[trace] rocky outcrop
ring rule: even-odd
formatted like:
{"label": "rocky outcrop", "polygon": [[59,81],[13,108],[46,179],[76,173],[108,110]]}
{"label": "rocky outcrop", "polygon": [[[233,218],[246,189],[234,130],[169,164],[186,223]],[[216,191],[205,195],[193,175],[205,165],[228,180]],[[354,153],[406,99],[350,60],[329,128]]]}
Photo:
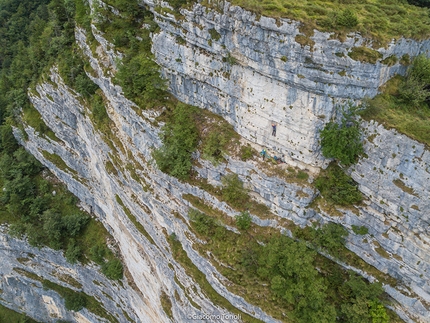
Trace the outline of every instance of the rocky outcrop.
{"label": "rocky outcrop", "polygon": [[[94,53],[87,44],[84,31],[77,29],[76,38],[92,67],[91,78],[102,90],[108,113],[113,123],[111,138],[95,128],[89,111],[81,97],[65,85],[55,68],[51,70],[50,79],[39,84],[30,99],[46,123],[55,133],[59,142],[42,137],[31,128],[26,126],[27,141],[16,131],[23,145],[55,174],[89,208],[97,215],[115,239],[128,272],[130,287],[104,281],[114,295],[112,300],[139,322],[169,322],[169,317],[163,310],[160,299],[163,292],[171,299],[174,321],[183,322],[192,314],[224,314],[228,312],[211,301],[182,266],[173,259],[167,237],[173,232],[191,259],[215,290],[241,311],[267,322],[275,321],[260,309],[229,291],[224,284],[226,280],[209,261],[192,248],[196,237],[189,231],[187,213],[190,203],[183,198],[183,194],[192,194],[231,217],[237,215],[228,205],[201,189],[179,181],[159,171],[152,161],[151,150],[161,144],[158,135],[161,127],[153,120],[160,112],[139,110],[123,96],[121,88],[113,84],[108,74],[115,70],[115,53],[95,28],[93,32],[100,45]],[[182,11],[183,19],[179,20],[152,7],[162,30],[153,36],[153,49],[174,94],[182,100],[214,111],[230,122],[240,134],[258,147],[264,146],[285,154],[288,162],[314,173],[327,162],[319,153],[318,131],[335,113],[335,104],[350,99],[356,100],[375,95],[379,86],[395,73],[405,71],[401,65],[368,64],[354,61],[346,55],[351,47],[363,45],[364,39],[350,36],[344,43],[316,31],[310,36],[312,47],[299,44],[294,39],[300,32],[299,23],[283,20],[278,25],[274,19],[255,16],[241,9],[227,5],[221,13],[198,6]],[[385,286],[386,291],[398,302],[392,306],[406,320],[429,321],[430,289],[428,285],[428,220],[430,155],[423,145],[374,123],[362,123],[367,133],[366,156],[349,170],[367,198],[363,205],[351,210],[339,210],[337,217],[309,206],[317,193],[310,183],[292,183],[263,172],[256,160],[245,162],[226,156],[226,162],[216,166],[200,159],[197,173],[214,185],[221,185],[221,175],[231,172],[237,173],[258,200],[268,206],[275,215],[269,219],[252,218],[258,225],[276,227],[289,233],[282,225],[283,219],[290,219],[302,226],[317,222],[335,221],[350,229],[352,225],[366,226],[370,233],[363,237],[350,232],[347,246],[367,262],[401,282],[395,287]],[[408,53],[412,56],[429,47],[429,42],[417,43],[403,40],[380,50],[384,57]],[[12,281],[32,295],[41,286],[36,282],[34,288],[27,277],[12,274],[10,267],[0,267],[4,284]],[[21,306],[11,291],[0,301],[35,317],[35,305]],[[52,252],[62,267],[58,271],[76,270],[73,277],[84,285],[80,272],[94,269],[65,264],[59,253]],[[79,320],[64,311],[63,300],[47,290],[44,295],[53,299],[57,313],[68,319]],[[60,156],[68,167],[62,168],[44,157],[43,151]],[[10,258],[19,257],[6,239],[1,242]],[[50,274],[52,264],[41,265],[36,274],[46,277]],[[51,257],[32,249],[38,264]],[[47,309],[37,319],[50,321],[54,314]],[[277,137],[269,136],[272,121],[278,124]],[[113,305],[111,313],[123,322],[121,311]],[[97,288],[88,287],[88,293],[100,297]],[[128,213],[132,214],[143,227],[136,227]],[[127,301],[120,298],[129,293],[134,296]],[[40,298],[34,298],[33,304],[42,304]]]}
{"label": "rocky outcrop", "polygon": [[[430,41],[419,42],[402,39],[378,50],[382,57],[375,65],[354,60],[348,56],[354,47],[367,46],[369,41],[355,34],[349,35],[343,43],[331,34],[315,31],[306,32],[299,22],[286,19],[276,19],[256,15],[237,6],[232,6],[227,2],[216,10],[197,4],[188,10],[182,9],[180,17],[164,12],[160,6],[154,8],[152,1],[143,1],[151,7],[161,31],[153,35],[153,51],[169,82],[171,92],[181,100],[220,114],[233,125],[239,134],[253,142],[269,147],[296,160],[311,165],[322,166],[325,160],[319,152],[319,142],[318,133],[325,123],[336,114],[336,105],[349,100],[355,101],[375,96],[379,87],[395,74],[406,72],[404,67],[399,63],[389,66],[382,64],[382,60],[392,55],[400,59],[405,53],[412,57],[430,50]],[[276,137],[271,136],[271,122],[278,124]]]}
{"label": "rocky outcrop", "polygon": [[[1,275],[0,286],[1,292],[0,303],[17,311],[23,311],[30,314],[36,320],[42,322],[55,322],[59,320],[78,322],[108,322],[109,320],[84,309],[78,312],[66,311],[63,298],[56,292],[49,289],[43,284],[43,280],[47,280],[61,286],[77,291],[82,291],[96,299],[109,316],[116,318],[120,322],[129,322],[128,318],[136,320],[139,309],[134,306],[140,302],[140,295],[127,284],[122,284],[108,280],[100,271],[97,265],[73,265],[67,262],[62,253],[48,248],[39,249],[29,246],[27,242],[10,237],[6,232],[6,227],[1,227],[0,232],[0,252],[1,256],[0,271]],[[127,313],[128,317],[123,313]]]}

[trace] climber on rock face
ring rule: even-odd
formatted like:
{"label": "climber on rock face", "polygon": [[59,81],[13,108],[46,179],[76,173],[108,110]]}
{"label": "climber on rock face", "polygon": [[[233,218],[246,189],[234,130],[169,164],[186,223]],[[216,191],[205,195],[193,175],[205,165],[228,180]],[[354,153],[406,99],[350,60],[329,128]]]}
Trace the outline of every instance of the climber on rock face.
{"label": "climber on rock face", "polygon": [[262,155],[263,161],[265,159],[266,155],[266,151],[264,148],[260,153],[261,157]]}
{"label": "climber on rock face", "polygon": [[276,136],[276,124],[274,123],[272,123],[272,136]]}

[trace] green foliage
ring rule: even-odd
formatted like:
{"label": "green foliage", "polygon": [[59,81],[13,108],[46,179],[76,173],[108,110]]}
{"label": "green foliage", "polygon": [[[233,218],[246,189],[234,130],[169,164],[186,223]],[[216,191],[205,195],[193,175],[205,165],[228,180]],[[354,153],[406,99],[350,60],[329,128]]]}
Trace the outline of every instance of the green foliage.
{"label": "green foliage", "polygon": [[340,311],[341,317],[345,322],[358,323],[367,322],[371,323],[379,321],[373,321],[372,317],[382,316],[381,317],[387,316],[385,308],[383,306],[379,307],[380,303],[378,298],[383,292],[381,283],[367,284],[363,279],[353,272],[350,272],[350,279],[337,290],[342,296],[349,300],[343,304]]}
{"label": "green foliage", "polygon": [[352,225],[352,229],[355,234],[362,235],[366,235],[368,232],[368,228],[364,226],[360,226]]}
{"label": "green foliage", "polygon": [[237,174],[228,174],[223,177],[222,180],[223,185],[222,194],[223,199],[235,207],[239,207],[244,205],[249,199],[248,193],[243,186],[243,182],[239,178]]}
{"label": "green foliage", "polygon": [[69,49],[70,50],[65,49],[65,53],[61,57],[58,64],[60,74],[61,74],[66,84],[74,89],[79,93],[85,97],[90,98],[96,91],[99,87],[89,78],[85,72],[84,66],[84,62],[82,56],[83,55],[77,47],[77,45],[75,45]]}
{"label": "green foliage", "polygon": [[[305,2],[293,2],[286,0],[267,0],[263,1],[253,0],[232,0],[232,4],[241,6],[260,15],[270,16],[277,18],[282,17],[300,21],[307,25],[311,29],[316,29],[321,31],[339,33],[341,25],[352,31],[358,31],[363,37],[373,39],[382,43],[382,45],[387,44],[394,38],[399,39],[400,37],[420,39],[427,39],[430,34],[429,0],[407,0],[411,4],[418,5],[425,8],[414,7],[403,1],[387,1],[383,3],[366,0],[332,0]],[[345,15],[346,10],[353,14],[346,14],[352,18],[346,20],[346,27],[343,21],[339,25],[337,17]],[[352,17],[356,15],[360,16],[358,22]]]}
{"label": "green foliage", "polygon": [[175,9],[177,9],[177,10],[189,3],[191,3],[194,1],[186,0],[170,0],[166,1]]}
{"label": "green foliage", "polygon": [[6,154],[10,155],[19,148],[18,142],[16,140],[13,134],[12,128],[11,125],[2,125],[4,126],[0,126],[0,151],[5,151]]}
{"label": "green foliage", "polygon": [[105,256],[108,250],[104,245],[101,245],[97,244],[93,246],[92,246],[90,250],[90,258],[95,262],[100,265],[103,265]]}
{"label": "green foliage", "polygon": [[[153,20],[153,16],[151,12],[145,9],[136,2],[128,2],[115,1],[114,7],[120,10],[120,15],[113,13],[109,8],[101,7],[96,7],[96,13],[98,22],[97,26],[114,45],[124,53],[124,58],[119,62],[118,71],[115,76],[115,80],[122,88],[126,97],[133,101],[142,108],[151,107],[163,103],[166,96],[166,81],[161,78],[159,66],[155,62],[153,54],[151,52],[151,44],[150,33],[155,31],[157,25]],[[145,28],[141,28],[142,23],[149,25],[149,29]]]}
{"label": "green foliage", "polygon": [[242,161],[246,161],[250,159],[254,156],[254,152],[252,147],[249,144],[245,146],[241,146],[240,153],[240,157]]}
{"label": "green foliage", "polygon": [[249,229],[251,225],[252,221],[252,219],[249,213],[250,212],[241,212],[238,216],[237,214],[235,218],[236,220],[236,224],[239,229],[245,231]]}
{"label": "green foliage", "polygon": [[400,99],[416,108],[423,106],[429,108],[430,98],[430,58],[428,58],[424,55],[418,55],[414,60],[411,66],[409,67],[405,81],[400,85],[399,90],[399,95]]}
{"label": "green foliage", "polygon": [[11,323],[37,323],[37,322],[23,314],[14,311],[2,305],[0,305],[0,322]]}
{"label": "green foliage", "polygon": [[[361,113],[362,118],[366,120],[374,120],[384,125],[388,128],[394,128],[400,132],[420,142],[430,145],[430,106],[427,89],[423,87],[424,82],[417,77],[425,76],[420,73],[414,73],[412,67],[408,70],[409,81],[406,81],[408,77],[395,76],[384,85],[382,93],[371,99],[365,101],[364,104],[365,109]],[[425,74],[425,64],[423,64],[423,74]],[[403,90],[403,97],[399,94]],[[410,101],[405,98],[411,96]]]}
{"label": "green foliage", "polygon": [[225,62],[232,66],[233,64],[234,66],[237,62],[236,58],[232,56],[230,52],[228,52],[226,57],[223,57],[223,62]]}
{"label": "green foliage", "polygon": [[85,296],[80,293],[76,292],[71,292],[71,291],[65,294],[65,306],[67,310],[78,311],[79,311],[87,305],[87,302]]}
{"label": "green foliage", "polygon": [[345,174],[343,170],[338,165],[332,164],[323,172],[320,175],[315,181],[315,186],[320,192],[323,197],[329,202],[334,204],[343,206],[356,204],[362,201],[362,193],[358,190],[357,183],[352,178]]}
{"label": "green foliage", "polygon": [[72,264],[76,263],[82,254],[82,251],[80,247],[77,243],[75,239],[71,239],[67,246],[67,248],[65,252],[65,256],[68,262],[72,263]]}
{"label": "green foliage", "polygon": [[378,59],[382,58],[382,54],[375,50],[365,47],[353,47],[351,51],[348,54],[351,58],[357,61],[374,64],[378,61]]}
{"label": "green foliage", "polygon": [[92,117],[94,122],[97,128],[103,132],[106,132],[108,127],[109,127],[110,121],[103,99],[100,95],[96,94],[91,97],[90,105],[91,107]]}
{"label": "green foliage", "polygon": [[359,155],[363,153],[363,147],[361,139],[361,132],[358,121],[355,118],[356,108],[349,104],[349,106],[343,107],[342,106],[343,116],[341,123],[329,122],[320,133],[322,150],[323,155],[328,158],[335,158],[345,165],[350,165],[354,163]]}
{"label": "green foliage", "polygon": [[293,231],[296,238],[304,240],[310,242],[312,246],[316,249],[320,249],[324,250],[333,256],[339,258],[340,252],[344,247],[345,242],[345,238],[348,234],[347,230],[342,226],[342,225],[330,222],[325,224],[319,228],[310,227],[310,226],[303,228],[298,227]]}
{"label": "green foliage", "polygon": [[205,141],[205,143],[203,147],[203,156],[204,158],[212,161],[216,164],[222,159],[222,150],[226,143],[227,143],[227,138],[222,134],[224,133],[214,132],[210,132]]}
{"label": "green foliage", "polygon": [[197,113],[197,108],[180,103],[175,108],[169,120],[163,128],[161,138],[164,145],[159,149],[154,151],[153,155],[160,170],[180,179],[185,179],[189,178],[192,166],[191,157],[193,152],[196,150],[198,141],[198,132],[194,120]]}
{"label": "green foliage", "polygon": [[315,252],[307,248],[304,243],[296,242],[284,236],[279,236],[269,241],[260,254],[259,262],[258,275],[263,278],[270,279],[272,292],[289,304],[295,306],[293,313],[298,322],[334,322],[336,317],[336,312],[334,306],[327,303],[326,297],[326,286],[323,279],[319,275],[313,264],[315,256]]}
{"label": "green foliage", "polygon": [[218,41],[221,37],[221,35],[213,28],[211,29],[208,30],[208,31],[210,35],[213,40]]}
{"label": "green foliage", "polygon": [[340,250],[344,247],[345,243],[345,237],[347,237],[348,233],[347,231],[342,225],[330,222],[316,230],[316,236],[314,242],[315,244],[325,250],[330,254],[338,258]]}
{"label": "green foliage", "polygon": [[188,214],[193,224],[194,229],[199,233],[206,236],[212,236],[215,232],[216,227],[216,223],[214,219],[211,217],[195,209],[190,209]]}
{"label": "green foliage", "polygon": [[123,266],[120,260],[116,258],[113,259],[108,261],[102,265],[102,271],[105,276],[110,279],[115,280],[119,280],[123,278]]}
{"label": "green foliage", "polygon": [[372,322],[373,323],[387,323],[389,322],[389,318],[385,308],[384,307],[384,306],[378,301],[373,300],[368,303],[369,307],[370,307],[369,312]]}
{"label": "green foliage", "polygon": [[380,62],[383,64],[386,64],[387,66],[391,66],[395,65],[398,61],[398,59],[396,55],[393,55],[389,56]]}
{"label": "green foliage", "polygon": [[153,57],[146,53],[142,53],[133,57],[125,58],[120,65],[116,77],[123,90],[125,95],[136,102],[141,107],[151,104],[152,101],[156,101],[165,96],[166,82],[160,76],[159,66],[153,61]]}
{"label": "green foliage", "polygon": [[350,9],[344,9],[338,16],[337,14],[336,21],[337,25],[344,27],[351,28],[352,28],[358,25],[358,19],[355,13]]}
{"label": "green foliage", "polygon": [[408,3],[412,5],[423,7],[430,8],[430,0],[407,0]]}

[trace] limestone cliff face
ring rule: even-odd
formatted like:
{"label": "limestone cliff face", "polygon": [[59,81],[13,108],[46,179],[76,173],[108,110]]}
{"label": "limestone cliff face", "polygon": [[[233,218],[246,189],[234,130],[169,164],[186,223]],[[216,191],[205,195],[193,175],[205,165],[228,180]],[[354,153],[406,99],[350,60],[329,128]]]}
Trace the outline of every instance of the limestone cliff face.
{"label": "limestone cliff face", "polygon": [[[412,57],[430,50],[430,41],[418,42],[403,39],[392,43],[386,48],[380,48],[381,59],[375,64],[363,63],[348,57],[354,47],[366,46],[366,40],[353,33],[343,42],[332,38],[331,34],[314,31],[312,36],[307,36],[301,31],[299,22],[283,19],[277,21],[273,18],[259,17],[239,7],[223,2],[224,6],[214,10],[197,4],[190,10],[181,10],[182,17],[177,19],[171,14],[162,14],[162,9],[153,10],[161,31],[153,36],[153,50],[170,84],[171,91],[182,100],[218,113],[232,123],[240,134],[251,141],[274,149],[306,164],[320,166],[325,162],[319,151],[318,132],[328,120],[336,114],[335,104],[350,100],[354,101],[375,96],[379,87],[395,74],[404,73],[405,67],[398,63],[390,67],[380,62],[393,54],[400,59],[405,53]],[[278,126],[276,138],[271,135],[271,122],[276,122]],[[295,40],[297,36],[307,39],[308,45],[302,45]],[[152,7],[153,1],[143,1]]]}
{"label": "limestone cliff face", "polygon": [[[66,263],[59,253],[47,250],[37,251],[2,233],[2,251],[12,265],[0,265],[3,295],[0,301],[44,321],[54,321],[55,316],[70,320],[97,322],[103,320],[88,313],[72,314],[64,312],[63,301],[55,293],[41,290],[41,285],[13,269],[21,267],[52,280],[54,263],[59,264],[57,272],[67,273],[87,288],[86,292],[109,304],[106,309],[121,322],[127,321],[124,311],[136,322],[170,322],[162,308],[160,297],[164,291],[171,300],[174,322],[186,322],[188,315],[209,313],[224,314],[228,312],[214,304],[172,256],[166,236],[174,232],[192,261],[205,275],[215,290],[242,311],[267,322],[275,320],[226,288],[227,282],[208,259],[198,254],[192,247],[196,237],[189,231],[187,213],[190,203],[183,198],[183,194],[191,193],[232,218],[236,213],[227,205],[203,190],[181,182],[159,171],[152,161],[151,149],[161,145],[158,135],[161,126],[154,122],[157,112],[149,111],[137,112],[134,104],[123,96],[121,88],[113,84],[107,71],[114,68],[116,54],[95,28],[92,33],[100,44],[94,53],[87,44],[85,33],[77,28],[76,38],[92,67],[91,78],[102,90],[109,116],[113,122],[114,142],[108,139],[93,126],[88,109],[77,93],[66,86],[54,66],[47,80],[38,85],[30,99],[46,123],[59,138],[58,142],[40,136],[30,127],[25,128],[28,140],[15,131],[24,146],[54,173],[89,208],[99,217],[116,241],[129,275],[123,286],[107,281],[92,267],[72,266]],[[392,75],[404,71],[402,65],[365,64],[338,55],[364,43],[359,37],[350,37],[344,44],[324,33],[314,32],[313,48],[301,46],[294,38],[300,32],[298,22],[282,21],[279,27],[273,19],[262,17],[258,20],[250,13],[227,4],[221,13],[197,5],[190,11],[182,11],[184,19],[176,22],[173,16],[161,15],[153,8],[161,29],[154,37],[153,50],[173,93],[182,100],[211,110],[225,117],[243,137],[258,145],[265,146],[286,154],[288,163],[315,171],[327,162],[318,151],[318,130],[335,114],[334,105],[348,98],[356,100],[376,94],[377,88]],[[217,167],[202,159],[196,171],[214,185],[220,184],[220,174],[236,172],[258,200],[268,205],[276,216],[266,220],[253,217],[260,226],[272,226],[288,232],[281,224],[285,218],[303,226],[315,221],[336,221],[350,229],[352,224],[369,227],[369,234],[364,237],[350,233],[347,246],[370,264],[402,282],[402,286],[384,288],[397,301],[392,307],[407,321],[429,322],[430,318],[429,253],[429,199],[430,155],[423,145],[374,123],[362,123],[368,137],[365,146],[367,156],[349,170],[366,196],[365,206],[350,210],[339,210],[339,217],[308,207],[317,193],[310,184],[287,183],[283,179],[265,174],[255,161],[243,162],[232,157]],[[419,43],[403,40],[380,50],[384,57],[408,53],[412,56],[429,48],[430,42]],[[44,157],[43,151],[60,156],[69,168],[60,168]],[[18,286],[31,302],[21,303],[13,291]],[[277,137],[270,136],[271,121],[279,123]],[[106,286],[106,292],[113,300],[103,294],[89,276]],[[145,230],[137,228],[126,213],[131,213]],[[46,310],[35,316],[37,304],[44,304]],[[218,40],[210,38],[214,28],[220,36]],[[378,245],[389,253],[384,257],[378,252]],[[29,258],[22,263],[14,259],[19,257]],[[131,168],[138,174],[139,181],[132,175]],[[178,43],[178,35],[186,41]],[[346,71],[345,77],[336,73]]]}
{"label": "limestone cliff face", "polygon": [[99,272],[97,266],[72,265],[66,261],[61,252],[54,251],[48,248],[39,249],[29,246],[26,242],[18,240],[7,235],[6,230],[3,226],[0,230],[1,245],[0,250],[1,257],[0,268],[1,276],[0,287],[2,292],[1,297],[1,303],[17,311],[24,311],[40,322],[55,322],[59,319],[76,322],[109,322],[85,309],[78,312],[66,311],[63,298],[54,291],[44,288],[42,280],[45,279],[70,289],[82,291],[93,297],[107,308],[109,313],[121,322],[127,322],[124,312],[132,319],[137,319],[135,305],[140,303],[140,297],[139,292],[134,290],[128,285],[123,285],[109,280]]}

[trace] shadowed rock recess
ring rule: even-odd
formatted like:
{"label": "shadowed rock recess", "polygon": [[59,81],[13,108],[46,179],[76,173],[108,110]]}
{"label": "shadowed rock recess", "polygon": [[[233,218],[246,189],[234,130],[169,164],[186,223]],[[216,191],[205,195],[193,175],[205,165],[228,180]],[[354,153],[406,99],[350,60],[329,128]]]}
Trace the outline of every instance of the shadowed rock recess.
{"label": "shadowed rock recess", "polygon": [[[143,1],[152,12],[160,29],[152,35],[152,51],[172,94],[182,101],[216,113],[229,122],[242,139],[258,149],[264,147],[274,154],[284,154],[288,165],[308,172],[312,176],[304,183],[289,181],[263,171],[257,157],[246,161],[230,156],[216,166],[200,157],[194,167],[197,175],[215,186],[222,185],[221,177],[229,172],[237,174],[255,199],[269,208],[272,216],[264,220],[252,214],[253,222],[262,227],[275,228],[291,236],[291,230],[284,224],[289,220],[302,227],[317,222],[337,222],[347,229],[346,247],[379,271],[397,280],[396,284],[383,283],[384,290],[393,299],[390,306],[405,322],[430,322],[430,152],[426,146],[375,122],[361,122],[365,139],[363,157],[346,171],[357,183],[365,198],[359,206],[338,209],[334,213],[312,203],[318,194],[311,181],[329,161],[321,155],[319,132],[327,122],[336,117],[336,104],[376,96],[379,87],[395,74],[405,74],[406,67],[398,63],[388,67],[380,62],[391,55],[415,57],[430,50],[430,41],[398,40],[379,50],[381,58],[374,64],[355,61],[347,55],[354,48],[368,44],[358,35],[353,35],[342,42],[316,30],[310,38],[313,46],[299,44],[295,39],[300,33],[300,22],[262,17],[225,2],[222,10],[213,10],[197,4],[188,9],[181,9],[181,19],[157,9],[153,1]],[[70,321],[79,322],[190,322],[193,315],[218,314],[207,322],[241,322],[233,314],[249,315],[264,322],[279,322],[260,308],[228,289],[230,283],[220,272],[211,256],[203,256],[192,246],[200,240],[190,229],[188,211],[193,205],[184,195],[193,195],[218,212],[233,218],[238,212],[209,192],[161,172],[152,158],[152,150],[163,145],[159,136],[163,123],[157,120],[161,110],[142,110],[124,96],[121,88],[113,83],[111,74],[121,56],[96,28],[91,26],[97,48],[89,44],[87,32],[78,27],[75,34],[76,40],[91,68],[87,68],[89,78],[100,87],[115,139],[108,144],[104,135],[95,127],[82,97],[65,84],[55,65],[29,95],[31,102],[59,140],[55,141],[41,135],[25,124],[26,137],[16,128],[14,133],[22,145],[57,176],[104,225],[115,240],[125,268],[126,278],[120,281],[108,280],[95,264],[68,264],[61,252],[46,248],[38,249],[9,236],[3,227],[0,232],[1,274],[0,303],[43,322]],[[68,288],[82,291],[104,305],[105,316],[84,309],[78,312],[66,311],[63,298],[53,290],[43,288],[43,278]],[[173,256],[169,237],[173,232],[190,259],[214,290],[239,311],[231,311],[214,301],[199,283]],[[372,281],[376,278],[372,272],[342,264]],[[68,167],[60,167],[42,152],[58,155]],[[352,226],[365,226],[369,231],[364,236],[354,233]],[[271,122],[277,123],[277,136],[271,136]]]}

